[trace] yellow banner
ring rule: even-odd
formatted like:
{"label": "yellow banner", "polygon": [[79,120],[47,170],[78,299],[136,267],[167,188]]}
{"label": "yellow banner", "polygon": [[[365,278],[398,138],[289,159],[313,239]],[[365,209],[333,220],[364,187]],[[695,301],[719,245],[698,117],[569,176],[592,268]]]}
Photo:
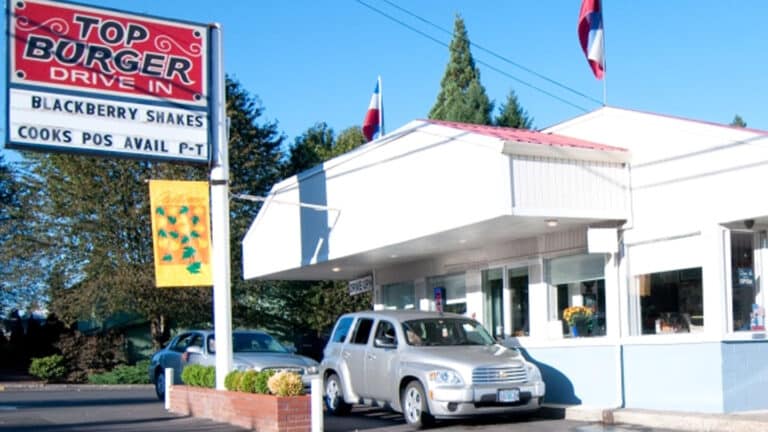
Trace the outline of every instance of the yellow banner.
{"label": "yellow banner", "polygon": [[180,181],[150,180],[150,195],[154,258],[157,287],[207,286],[213,285],[211,262],[209,186],[206,181]]}

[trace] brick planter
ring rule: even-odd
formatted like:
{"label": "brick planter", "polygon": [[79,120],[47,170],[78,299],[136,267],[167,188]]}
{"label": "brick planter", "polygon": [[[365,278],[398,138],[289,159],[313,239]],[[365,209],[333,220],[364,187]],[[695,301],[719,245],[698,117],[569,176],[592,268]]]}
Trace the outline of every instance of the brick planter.
{"label": "brick planter", "polygon": [[309,432],[311,428],[310,396],[279,397],[271,395],[255,394],[230,391],[220,391],[212,389],[179,385],[173,385],[170,390],[170,411],[179,414],[205,418],[220,422],[224,422],[260,432]]}

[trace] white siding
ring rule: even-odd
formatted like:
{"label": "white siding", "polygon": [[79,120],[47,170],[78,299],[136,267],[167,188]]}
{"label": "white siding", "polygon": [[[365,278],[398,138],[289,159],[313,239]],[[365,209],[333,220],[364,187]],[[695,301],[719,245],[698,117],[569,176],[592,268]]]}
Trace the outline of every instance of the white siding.
{"label": "white siding", "polygon": [[627,218],[627,170],[622,164],[613,163],[521,156],[511,157],[513,202],[515,214],[534,214],[538,212],[551,215],[603,217],[608,218]]}

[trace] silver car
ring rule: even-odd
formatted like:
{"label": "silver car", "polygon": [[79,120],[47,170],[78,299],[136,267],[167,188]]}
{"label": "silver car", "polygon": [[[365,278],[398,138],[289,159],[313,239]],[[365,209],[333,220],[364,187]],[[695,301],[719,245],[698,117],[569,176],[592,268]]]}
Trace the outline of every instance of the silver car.
{"label": "silver car", "polygon": [[[237,370],[288,370],[301,374],[306,389],[310,386],[311,375],[318,373],[318,363],[313,359],[298,355],[283,346],[268,333],[261,331],[239,331],[233,331],[233,367]],[[181,371],[187,364],[200,364],[208,366],[215,366],[215,335],[213,330],[193,330],[181,333],[172,339],[167,345],[152,356],[149,368],[149,377],[154,384],[158,398],[164,399],[165,385],[165,368],[174,368],[174,383],[181,383]]]}
{"label": "silver car", "polygon": [[546,388],[537,366],[525,360],[518,350],[498,345],[478,321],[457,314],[416,311],[368,311],[342,315],[337,321],[324,353],[320,368],[324,380],[326,407],[331,414],[342,415],[349,412],[353,403],[385,406],[402,413],[409,424],[419,427],[428,426],[437,418],[461,417],[487,413],[504,413],[539,409]]}

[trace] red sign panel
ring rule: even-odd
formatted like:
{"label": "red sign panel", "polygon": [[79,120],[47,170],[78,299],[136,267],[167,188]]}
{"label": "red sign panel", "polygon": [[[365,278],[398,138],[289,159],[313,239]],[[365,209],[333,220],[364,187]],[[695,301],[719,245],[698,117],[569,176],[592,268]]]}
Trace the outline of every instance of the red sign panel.
{"label": "red sign panel", "polygon": [[35,0],[11,1],[10,80],[12,84],[26,84],[119,95],[130,97],[170,100],[200,106],[207,105],[207,26],[165,20],[72,4]]}

